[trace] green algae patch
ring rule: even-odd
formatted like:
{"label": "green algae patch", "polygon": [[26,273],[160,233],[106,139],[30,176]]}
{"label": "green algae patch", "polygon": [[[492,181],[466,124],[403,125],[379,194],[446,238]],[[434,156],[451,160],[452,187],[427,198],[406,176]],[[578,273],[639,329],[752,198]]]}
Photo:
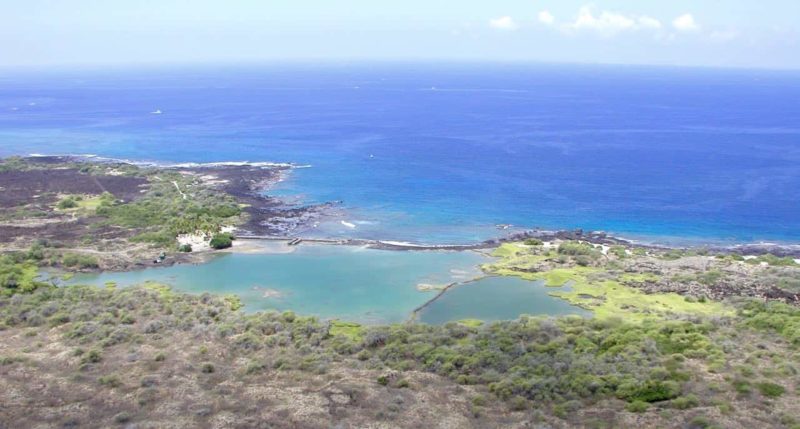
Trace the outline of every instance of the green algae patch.
{"label": "green algae patch", "polygon": [[362,340],[365,332],[363,325],[357,323],[335,320],[331,322],[329,333],[332,336],[340,336],[345,337],[355,342],[358,342]]}
{"label": "green algae patch", "polygon": [[595,283],[581,282],[572,284],[570,291],[553,291],[551,295],[561,298],[577,306],[593,311],[596,318],[605,319],[621,317],[630,321],[641,321],[654,318],[661,318],[672,315],[725,316],[731,316],[735,314],[734,310],[719,302],[689,302],[681,295],[674,293],[647,294],[633,288],[625,286],[615,281],[604,281]]}

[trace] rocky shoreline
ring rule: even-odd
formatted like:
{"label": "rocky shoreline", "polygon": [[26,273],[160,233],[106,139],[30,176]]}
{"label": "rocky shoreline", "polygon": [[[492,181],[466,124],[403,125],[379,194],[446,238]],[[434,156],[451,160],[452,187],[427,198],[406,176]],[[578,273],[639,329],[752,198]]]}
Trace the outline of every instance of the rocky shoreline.
{"label": "rocky shoreline", "polygon": [[[342,202],[330,202],[313,205],[293,204],[267,193],[296,166],[284,164],[238,162],[230,163],[157,165],[141,164],[146,168],[175,172],[195,178],[205,187],[229,196],[239,203],[245,215],[236,226],[236,236],[243,240],[288,240],[300,239],[304,242],[359,246],[395,251],[416,251],[433,250],[464,251],[493,249],[505,243],[536,239],[544,241],[566,241],[577,240],[604,246],[621,246],[656,251],[683,250],[700,250],[716,254],[734,254],[749,256],[771,254],[781,257],[800,258],[800,245],[754,243],[727,246],[705,245],[682,247],[637,242],[614,236],[602,231],[565,230],[553,231],[534,229],[514,233],[476,243],[436,245],[409,243],[388,240],[348,238],[330,239],[306,237],[304,233],[323,220],[336,216]],[[129,201],[136,199],[149,186],[142,178],[123,175],[93,175],[81,173],[82,166],[102,165],[122,169],[140,166],[131,162],[74,156],[37,156],[19,159],[41,166],[38,170],[4,171],[0,177],[0,204],[6,211],[30,203],[45,211],[56,202],[55,194],[97,194],[108,191]],[[94,253],[100,249],[85,249],[76,243],[91,229],[96,236],[106,237],[110,243],[124,239],[127,233],[122,229],[109,226],[97,227],[90,225],[97,220],[91,216],[68,219],[56,213],[54,219],[34,218],[30,225],[11,220],[0,223],[5,251],[23,247],[20,238],[31,237],[65,243],[75,251]],[[101,269],[116,271],[147,267],[149,257],[116,257]],[[193,254],[173,254],[163,262],[168,265],[179,263],[203,263],[209,256],[201,252]],[[40,199],[25,201],[34,191],[43,193]],[[121,246],[107,246],[107,251],[121,251]]]}

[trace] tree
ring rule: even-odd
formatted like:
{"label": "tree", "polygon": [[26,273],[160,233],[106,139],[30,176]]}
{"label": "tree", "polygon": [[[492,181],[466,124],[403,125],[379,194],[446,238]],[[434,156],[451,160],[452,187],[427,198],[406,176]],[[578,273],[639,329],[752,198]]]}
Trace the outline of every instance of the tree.
{"label": "tree", "polygon": [[233,236],[228,233],[223,233],[214,235],[209,244],[212,248],[217,249],[223,249],[232,247]]}

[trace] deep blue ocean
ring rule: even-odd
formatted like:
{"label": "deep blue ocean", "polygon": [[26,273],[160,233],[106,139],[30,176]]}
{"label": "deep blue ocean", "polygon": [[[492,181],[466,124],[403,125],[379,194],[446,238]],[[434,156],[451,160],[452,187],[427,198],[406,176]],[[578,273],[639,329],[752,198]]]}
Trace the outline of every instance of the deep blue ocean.
{"label": "deep blue ocean", "polygon": [[800,72],[609,66],[462,64],[296,64],[292,65],[0,72],[0,156],[19,154],[91,154],[134,160],[197,162],[242,160],[288,162],[313,166],[297,170],[275,191],[284,196],[298,195],[306,202],[342,200],[343,214],[309,233],[426,242],[468,242],[504,234],[494,224],[512,224],[516,227],[601,229],[624,236],[660,241],[752,242],[763,241],[800,242]]}

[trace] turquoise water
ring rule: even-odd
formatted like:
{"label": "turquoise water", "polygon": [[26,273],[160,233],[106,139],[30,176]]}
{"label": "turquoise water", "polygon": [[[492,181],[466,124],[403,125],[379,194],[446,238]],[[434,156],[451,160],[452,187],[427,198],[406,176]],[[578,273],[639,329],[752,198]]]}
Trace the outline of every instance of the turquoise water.
{"label": "turquoise water", "polygon": [[419,292],[416,287],[418,283],[443,284],[467,280],[480,274],[477,266],[486,261],[485,256],[472,252],[393,252],[345,246],[303,245],[288,253],[224,254],[208,263],[199,265],[180,265],[129,272],[75,275],[68,283],[102,285],[108,282],[116,282],[120,287],[138,284],[149,280],[169,284],[179,290],[194,293],[236,294],[241,298],[247,312],[266,310],[291,310],[303,315],[314,315],[324,318],[337,318],[368,323],[389,323],[407,320],[413,310],[434,296],[435,292]]}
{"label": "turquoise water", "polygon": [[545,287],[542,281],[533,282],[514,277],[487,277],[482,279],[452,288],[420,312],[419,319],[423,323],[438,324],[465,319],[498,320],[512,320],[523,314],[538,315],[561,315],[574,314],[588,316],[589,312],[547,294],[554,289]]}

